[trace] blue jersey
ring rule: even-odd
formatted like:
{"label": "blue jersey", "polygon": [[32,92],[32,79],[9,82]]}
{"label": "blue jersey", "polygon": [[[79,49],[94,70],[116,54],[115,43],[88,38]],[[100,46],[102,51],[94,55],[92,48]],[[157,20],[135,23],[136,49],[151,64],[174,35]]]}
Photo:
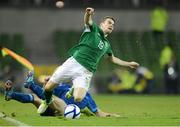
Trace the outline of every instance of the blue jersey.
{"label": "blue jersey", "polygon": [[63,83],[65,84],[60,84],[59,86],[55,88],[53,92],[55,93],[52,93],[66,102],[66,104],[73,104],[77,105],[80,109],[84,109],[86,106],[91,112],[95,113],[97,110],[97,106],[91,95],[87,92],[85,97],[84,98],[81,102],[76,102],[74,101],[74,97],[72,97],[68,99],[65,97],[66,93],[70,90],[71,86],[67,84]]}

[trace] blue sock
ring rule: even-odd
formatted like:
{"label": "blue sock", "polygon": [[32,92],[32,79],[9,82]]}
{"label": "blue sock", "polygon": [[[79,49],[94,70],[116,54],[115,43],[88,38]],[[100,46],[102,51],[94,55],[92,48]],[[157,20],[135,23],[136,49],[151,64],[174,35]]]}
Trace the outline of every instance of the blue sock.
{"label": "blue sock", "polygon": [[13,99],[23,103],[32,103],[34,100],[34,98],[32,94],[27,94],[21,93],[13,92],[8,95],[12,98],[10,99]]}
{"label": "blue sock", "polygon": [[42,87],[41,87],[37,84],[33,82],[32,82],[29,87],[40,99],[44,99],[45,97],[44,96]]}

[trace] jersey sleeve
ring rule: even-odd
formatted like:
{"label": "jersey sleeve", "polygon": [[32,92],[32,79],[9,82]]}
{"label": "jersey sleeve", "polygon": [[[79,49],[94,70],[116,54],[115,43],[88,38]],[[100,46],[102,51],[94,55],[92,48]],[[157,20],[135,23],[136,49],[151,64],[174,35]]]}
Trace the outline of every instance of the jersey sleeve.
{"label": "jersey sleeve", "polygon": [[98,30],[98,28],[97,24],[93,22],[92,25],[89,25],[85,24],[84,28],[84,32],[93,32]]}
{"label": "jersey sleeve", "polygon": [[111,46],[109,44],[108,48],[107,52],[106,52],[108,56],[112,56],[113,54],[113,52]]}
{"label": "jersey sleeve", "polygon": [[97,106],[94,100],[90,94],[88,92],[86,97],[88,102],[87,107],[90,111],[94,113],[97,112],[98,107]]}

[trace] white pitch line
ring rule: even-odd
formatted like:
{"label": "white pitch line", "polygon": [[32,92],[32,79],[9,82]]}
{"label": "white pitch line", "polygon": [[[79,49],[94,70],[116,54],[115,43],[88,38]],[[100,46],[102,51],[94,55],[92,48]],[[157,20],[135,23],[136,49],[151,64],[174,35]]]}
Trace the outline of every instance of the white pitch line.
{"label": "white pitch line", "polygon": [[19,121],[6,116],[4,113],[0,112],[0,118],[11,123],[15,124],[15,125],[20,127],[23,126],[27,126],[25,127],[29,126],[28,127],[30,126],[26,124]]}

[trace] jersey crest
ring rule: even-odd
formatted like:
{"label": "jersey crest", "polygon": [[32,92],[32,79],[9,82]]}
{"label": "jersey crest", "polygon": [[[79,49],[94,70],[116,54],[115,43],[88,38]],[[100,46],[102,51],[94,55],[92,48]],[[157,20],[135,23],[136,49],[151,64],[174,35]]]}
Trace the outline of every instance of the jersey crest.
{"label": "jersey crest", "polygon": [[101,39],[98,45],[99,49],[101,49],[102,50],[104,46],[103,40],[102,42]]}

